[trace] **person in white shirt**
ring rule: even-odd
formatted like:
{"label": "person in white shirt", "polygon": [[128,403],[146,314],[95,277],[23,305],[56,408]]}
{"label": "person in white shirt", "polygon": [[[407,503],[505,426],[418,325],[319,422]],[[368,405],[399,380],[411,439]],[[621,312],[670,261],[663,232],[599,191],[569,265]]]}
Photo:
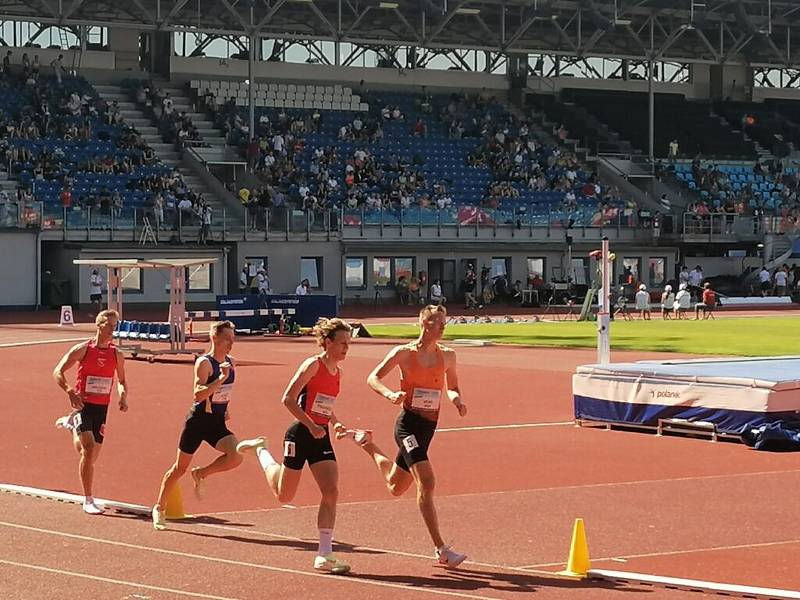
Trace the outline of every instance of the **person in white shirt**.
{"label": "person in white shirt", "polygon": [[670,285],[666,285],[662,294],[661,300],[662,314],[662,319],[667,320],[671,319],[675,302],[675,296]]}
{"label": "person in white shirt", "polygon": [[102,296],[104,281],[103,277],[99,273],[97,269],[94,269],[90,277],[90,303],[99,307],[101,306]]}
{"label": "person in white shirt", "polygon": [[647,320],[651,320],[650,301],[650,296],[646,289],[646,285],[641,284],[635,296],[636,311],[638,310],[642,319]]}
{"label": "person in white shirt", "polygon": [[689,281],[689,273],[688,268],[684,265],[682,267],[678,277],[679,283],[688,283]]}
{"label": "person in white shirt", "polygon": [[310,283],[308,279],[303,279],[297,287],[296,286],[295,295],[301,296],[310,294],[309,287],[310,289]]}
{"label": "person in white shirt", "polygon": [[680,284],[678,292],[675,297],[674,308],[675,314],[677,319],[684,319],[686,311],[691,307],[691,296],[687,288],[687,284]]}
{"label": "person in white shirt", "polygon": [[758,273],[761,289],[761,295],[766,297],[769,293],[771,286],[771,275],[769,271],[766,266],[762,266],[762,270]]}
{"label": "person in white shirt", "polygon": [[787,273],[782,266],[776,271],[774,275],[775,287],[775,296],[784,296],[786,293],[788,282],[788,278]]}
{"label": "person in white shirt", "polygon": [[437,305],[442,305],[446,304],[446,297],[443,295],[441,286],[439,280],[435,280],[430,289],[430,299],[432,304]]}

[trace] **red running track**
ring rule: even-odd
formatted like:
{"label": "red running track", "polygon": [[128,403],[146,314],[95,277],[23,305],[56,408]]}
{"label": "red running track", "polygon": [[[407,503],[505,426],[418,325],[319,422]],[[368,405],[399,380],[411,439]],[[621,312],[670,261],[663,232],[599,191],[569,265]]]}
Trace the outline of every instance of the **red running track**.
{"label": "red running track", "polygon": [[[146,521],[127,516],[85,517],[76,506],[6,494],[0,495],[0,586],[3,598],[56,598],[78,591],[99,598],[170,598],[189,597],[248,598],[277,597],[428,598],[432,597],[513,598],[536,591],[538,598],[610,598],[621,593],[647,593],[649,598],[688,598],[690,593],[563,580],[548,574],[563,567],[574,517],[585,518],[594,567],[790,589],[800,588],[795,566],[800,555],[800,531],[789,490],[800,484],[800,470],[793,454],[760,454],[735,444],[576,428],[565,423],[571,419],[570,375],[576,365],[594,361],[592,351],[493,347],[458,349],[460,380],[470,411],[465,419],[445,410],[431,454],[437,473],[437,503],[445,536],[471,555],[465,569],[450,573],[433,565],[429,541],[412,497],[389,498],[367,456],[350,442],[337,444],[341,493],[336,538],[355,571],[345,579],[319,575],[312,571],[317,490],[307,473],[292,508],[282,508],[267,492],[262,475],[251,458],[238,470],[209,479],[208,500],[199,504],[185,488],[186,510],[203,518],[174,525],[171,532],[155,532]],[[96,495],[139,504],[152,504],[163,472],[171,462],[189,400],[192,368],[188,362],[148,363],[129,360],[131,411],[111,414],[96,480]],[[3,482],[77,492],[76,459],[65,434],[51,424],[68,406],[49,374],[67,343],[0,349],[8,424],[1,441]],[[233,353],[241,361],[231,427],[241,438],[266,433],[276,449],[291,416],[278,404],[284,386],[297,364],[315,349],[310,341],[242,338]],[[387,343],[356,340],[347,359],[338,415],[350,426],[374,428],[377,442],[390,451],[395,408],[366,390],[365,376],[389,348]],[[214,452],[203,448],[196,462],[209,460]],[[631,354],[614,353],[618,360],[640,358]]]}

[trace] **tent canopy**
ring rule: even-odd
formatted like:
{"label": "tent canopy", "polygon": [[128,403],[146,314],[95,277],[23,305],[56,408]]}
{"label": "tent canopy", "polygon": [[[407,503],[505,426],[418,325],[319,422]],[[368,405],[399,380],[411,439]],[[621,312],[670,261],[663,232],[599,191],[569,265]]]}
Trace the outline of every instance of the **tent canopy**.
{"label": "tent canopy", "polygon": [[214,263],[219,259],[215,257],[200,257],[198,258],[175,258],[131,259],[76,259],[72,262],[77,265],[85,265],[98,266],[112,268],[159,268],[188,267]]}

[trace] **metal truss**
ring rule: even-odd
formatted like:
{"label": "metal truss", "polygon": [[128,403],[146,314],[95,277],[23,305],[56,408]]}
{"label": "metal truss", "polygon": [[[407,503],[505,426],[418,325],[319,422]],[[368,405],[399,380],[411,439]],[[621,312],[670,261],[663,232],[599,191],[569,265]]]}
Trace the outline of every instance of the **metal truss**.
{"label": "metal truss", "polygon": [[[531,54],[579,58],[595,57],[641,61],[720,64],[725,62],[763,67],[789,67],[800,62],[800,48],[797,52],[800,5],[796,0],[539,0],[128,0],[1,0],[0,19],[71,28],[87,25],[246,38],[257,37],[289,43],[302,43],[319,60],[341,65],[353,60],[339,51],[341,43],[378,52],[382,63],[405,68],[423,68],[430,53],[442,53],[460,69],[476,63],[462,52],[466,50],[492,53],[482,70],[490,70],[507,56]],[[333,41],[337,49],[333,61],[314,44]]]}

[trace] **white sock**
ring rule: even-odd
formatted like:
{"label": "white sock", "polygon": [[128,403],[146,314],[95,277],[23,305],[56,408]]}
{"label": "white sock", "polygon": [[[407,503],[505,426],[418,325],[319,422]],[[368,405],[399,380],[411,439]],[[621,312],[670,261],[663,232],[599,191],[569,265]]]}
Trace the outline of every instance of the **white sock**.
{"label": "white sock", "polygon": [[271,465],[276,465],[277,463],[267,449],[262,447],[263,448],[258,448],[257,453],[258,459],[261,465],[264,470],[268,469]]}
{"label": "white sock", "polygon": [[85,499],[84,504],[94,504],[94,500],[93,496],[85,496]]}
{"label": "white sock", "polygon": [[332,553],[333,529],[319,529],[319,539],[320,537],[318,555],[323,556]]}

